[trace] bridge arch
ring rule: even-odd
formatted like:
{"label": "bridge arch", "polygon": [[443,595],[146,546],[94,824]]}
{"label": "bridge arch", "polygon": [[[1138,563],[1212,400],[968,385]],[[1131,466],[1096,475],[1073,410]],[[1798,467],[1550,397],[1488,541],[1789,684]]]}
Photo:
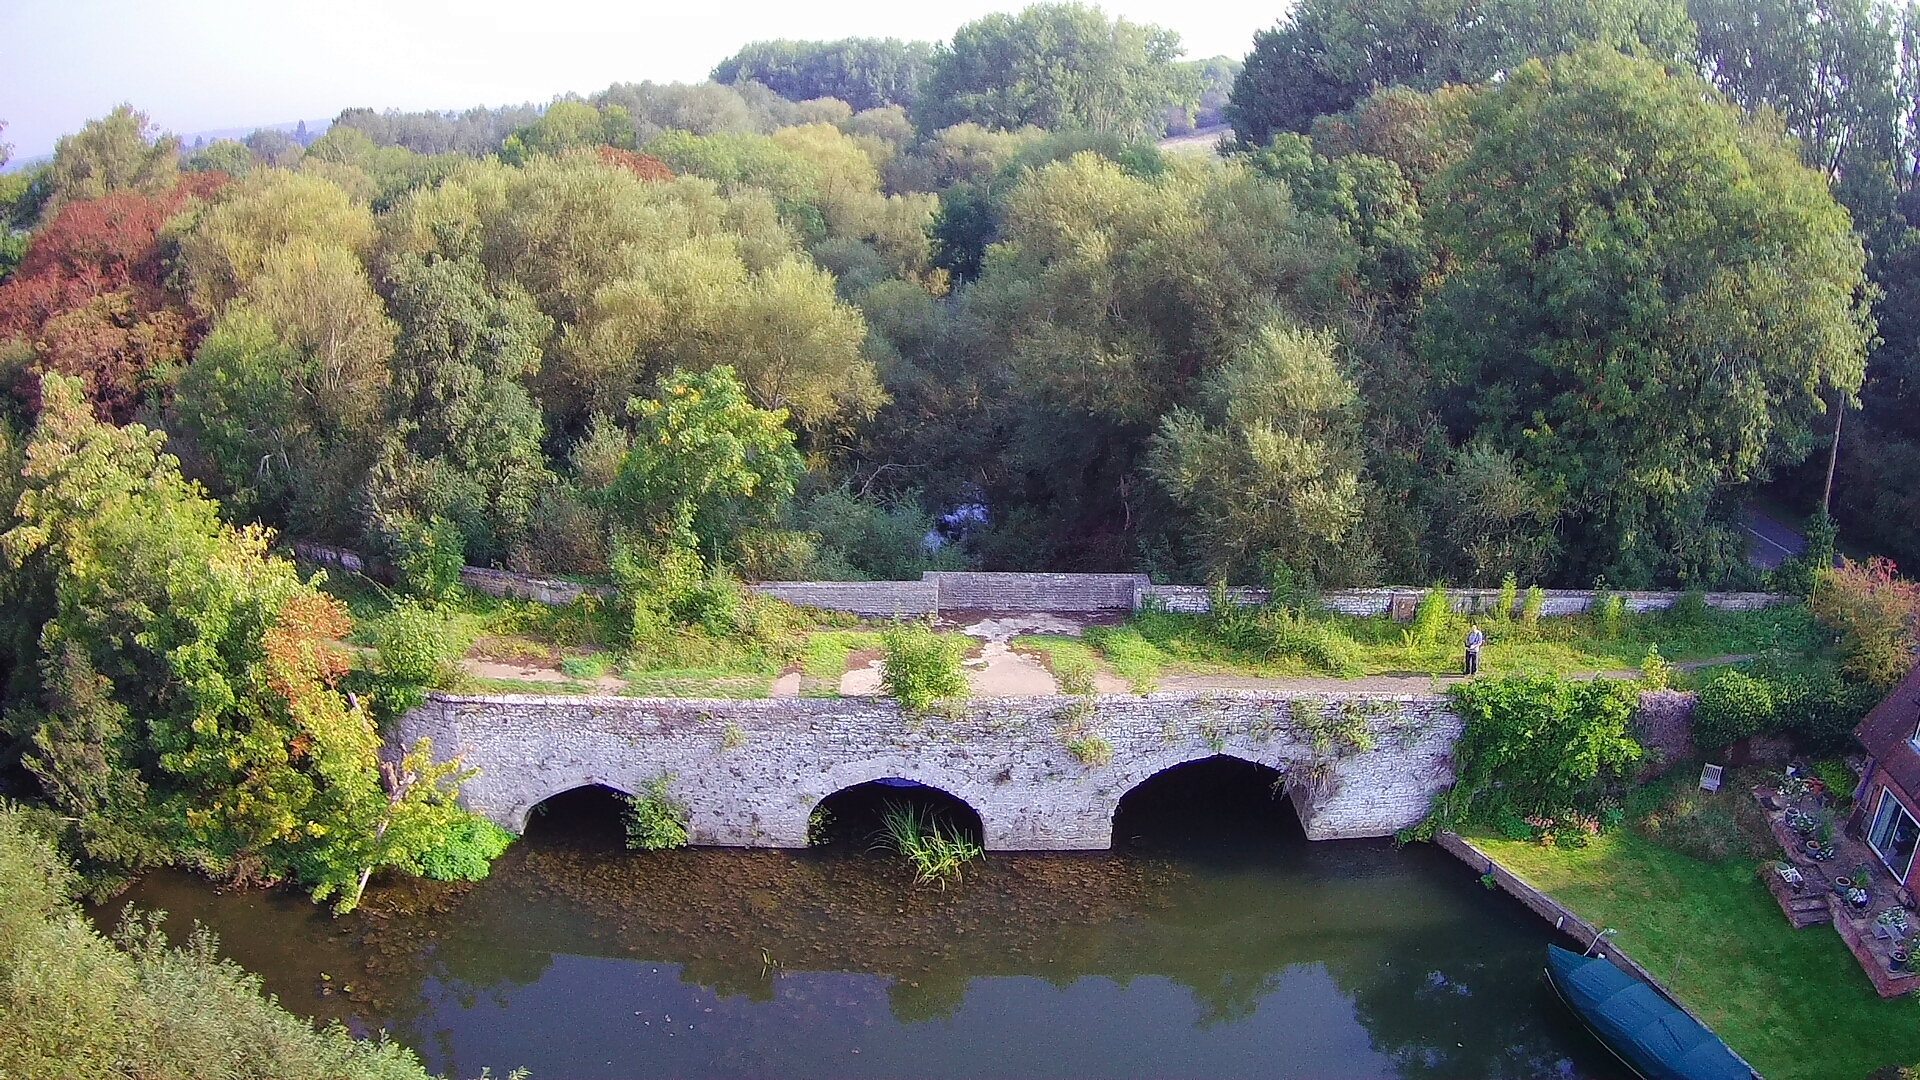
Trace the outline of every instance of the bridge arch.
{"label": "bridge arch", "polygon": [[1258,835],[1288,835],[1301,832],[1303,816],[1295,786],[1288,781],[1288,761],[1270,763],[1237,754],[1218,752],[1192,755],[1164,765],[1139,779],[1114,801],[1112,811],[1112,846],[1117,849],[1140,844],[1159,846]]}
{"label": "bridge arch", "polygon": [[907,806],[929,815],[945,829],[956,830],[979,844],[985,837],[985,821],[980,810],[956,794],[939,787],[900,777],[883,777],[834,791],[819,800],[809,820],[809,842],[835,843],[851,846],[868,846],[883,834],[885,814],[897,806]]}
{"label": "bridge arch", "polygon": [[536,788],[524,798],[508,808],[505,816],[510,820],[499,823],[517,835],[524,834],[531,816],[539,805],[567,793],[595,787],[607,789],[617,795],[630,796],[634,794],[629,785],[606,777],[595,772],[587,772],[555,779],[546,777],[547,782]]}

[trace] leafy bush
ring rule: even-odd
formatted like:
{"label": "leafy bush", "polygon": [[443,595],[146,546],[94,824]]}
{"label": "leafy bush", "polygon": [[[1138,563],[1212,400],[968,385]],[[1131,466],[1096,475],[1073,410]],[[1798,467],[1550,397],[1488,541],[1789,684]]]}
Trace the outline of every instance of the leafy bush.
{"label": "leafy bush", "polygon": [[376,665],[379,673],[403,684],[421,687],[444,687],[457,678],[458,670],[455,663],[457,646],[444,617],[411,600],[401,600],[381,622],[376,631]]}
{"label": "leafy bush", "polygon": [[1841,567],[1818,572],[1810,601],[1812,610],[1821,623],[1839,635],[1844,671],[1858,679],[1885,691],[1903,678],[1914,663],[1913,649],[1920,643],[1920,586],[1898,576],[1893,561],[1874,556],[1863,567],[1845,559]]}
{"label": "leafy bush", "polygon": [[1544,591],[1538,585],[1527,587],[1522,601],[1521,612],[1521,621],[1524,626],[1530,629],[1537,627],[1544,607],[1545,596]]}
{"label": "leafy bush", "polygon": [[1513,619],[1518,598],[1517,577],[1512,573],[1507,573],[1503,578],[1493,613],[1494,619],[1504,622]]}
{"label": "leafy bush", "polygon": [[1602,637],[1609,640],[1615,639],[1619,636],[1624,621],[1625,609],[1624,597],[1611,593],[1602,593],[1593,599],[1593,618],[1597,633]]}
{"label": "leafy bush", "polygon": [[1440,639],[1447,627],[1452,615],[1447,595],[1443,587],[1436,584],[1422,596],[1408,629],[1409,638],[1413,644],[1420,646],[1429,645]]}
{"label": "leafy bush", "polygon": [[1084,735],[1069,742],[1067,748],[1081,764],[1091,767],[1100,767],[1110,764],[1113,759],[1113,749],[1111,743],[1100,735]]}
{"label": "leafy bush", "polygon": [[513,834],[476,815],[469,814],[446,831],[438,845],[422,854],[420,861],[421,872],[428,878],[446,881],[477,881],[488,877],[491,863],[515,840]]}
{"label": "leafy bush", "polygon": [[1810,771],[1821,781],[1837,810],[1843,812],[1851,806],[1853,794],[1861,778],[1843,761],[1836,759],[1823,759],[1811,762]]}
{"label": "leafy bush", "polygon": [[883,664],[882,687],[905,708],[917,711],[925,710],[939,699],[966,697],[969,690],[960,664],[967,645],[962,641],[939,635],[918,624],[901,624],[882,633]]}
{"label": "leafy bush", "polygon": [[0,996],[7,1021],[0,1024],[0,1076],[105,1080],[132,1077],[327,1077],[339,1080],[426,1080],[427,1074],[411,1051],[395,1043],[355,1039],[337,1022],[320,1031],[263,995],[260,978],[219,957],[213,935],[200,928],[179,948],[170,948],[155,919],[130,918],[112,942],[95,931],[72,899],[76,876],[51,843],[27,827],[25,810],[0,805]]}
{"label": "leafy bush", "polygon": [[1690,590],[1680,594],[1664,613],[1663,620],[1669,626],[1689,630],[1703,629],[1708,625],[1710,616],[1704,593],[1696,590]]}
{"label": "leafy bush", "polygon": [[1671,686],[1674,670],[1661,654],[1657,645],[1651,645],[1648,650],[1640,666],[1642,688],[1650,690],[1665,690]]}
{"label": "leafy bush", "polygon": [[1543,674],[1479,679],[1453,686],[1450,692],[1455,710],[1465,724],[1454,750],[1457,782],[1437,798],[1429,827],[1477,819],[1493,821],[1505,813],[1554,818],[1598,805],[1604,784],[1621,776],[1641,755],[1641,748],[1627,732],[1637,696],[1635,683],[1602,679],[1574,681]]}
{"label": "leafy bush", "polygon": [[1773,730],[1777,705],[1770,683],[1737,670],[1718,671],[1698,689],[1692,721],[1692,734],[1695,745],[1706,753],[1716,753],[1739,739]]}
{"label": "leafy bush", "polygon": [[1751,666],[1750,674],[1767,682],[1775,702],[1776,725],[1791,733],[1804,751],[1816,754],[1841,754],[1854,746],[1853,730],[1862,718],[1878,703],[1882,695],[1870,685],[1850,680],[1830,661],[1764,657]]}
{"label": "leafy bush", "polygon": [[429,605],[445,604],[456,595],[460,586],[460,573],[465,564],[465,537],[455,524],[436,515],[424,524],[412,518],[403,518],[397,524],[391,546],[403,590]]}
{"label": "leafy bush", "polygon": [[560,663],[560,672],[571,679],[589,681],[599,679],[605,673],[605,658],[601,656],[575,656],[563,658]]}
{"label": "leafy bush", "polygon": [[669,774],[649,782],[640,794],[628,797],[625,824],[628,849],[653,851],[685,847],[689,838],[687,826],[691,809],[671,796],[669,788],[673,777]]}

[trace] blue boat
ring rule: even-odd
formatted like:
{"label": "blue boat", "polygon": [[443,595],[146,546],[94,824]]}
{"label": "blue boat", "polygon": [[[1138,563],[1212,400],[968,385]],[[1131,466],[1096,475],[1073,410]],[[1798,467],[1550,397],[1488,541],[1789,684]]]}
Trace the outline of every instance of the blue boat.
{"label": "blue boat", "polygon": [[1614,1052],[1641,1080],[1754,1080],[1753,1073],[1710,1031],[1648,986],[1602,958],[1586,956],[1549,944],[1546,971],[1557,993],[1604,1045]]}

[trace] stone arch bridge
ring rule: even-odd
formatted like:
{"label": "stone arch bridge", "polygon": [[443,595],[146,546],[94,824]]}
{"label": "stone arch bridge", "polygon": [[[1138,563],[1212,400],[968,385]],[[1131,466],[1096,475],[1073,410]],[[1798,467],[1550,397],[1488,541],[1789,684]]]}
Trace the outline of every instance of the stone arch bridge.
{"label": "stone arch bridge", "polygon": [[[763,847],[804,847],[810,811],[826,795],[876,779],[901,778],[938,788],[966,802],[980,816],[987,850],[1096,849],[1110,847],[1114,811],[1126,792],[1160,771],[1223,754],[1277,769],[1311,839],[1385,836],[1422,819],[1434,793],[1452,781],[1451,749],[1462,726],[1442,697],[1369,694],[1222,694],[975,699],[924,715],[907,714],[887,699],[686,700],[539,696],[433,696],[401,720],[396,735],[403,745],[428,737],[437,760],[457,756],[478,771],[462,788],[463,804],[517,834],[538,802],[572,789],[597,784],[632,795],[661,777],[688,811],[692,844]],[[1112,753],[1076,756],[1067,743],[1097,735]]]}

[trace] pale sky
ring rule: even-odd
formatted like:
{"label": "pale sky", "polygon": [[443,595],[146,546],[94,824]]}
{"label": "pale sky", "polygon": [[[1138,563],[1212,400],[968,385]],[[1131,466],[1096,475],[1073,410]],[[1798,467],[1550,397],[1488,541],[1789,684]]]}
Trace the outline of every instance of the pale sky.
{"label": "pale sky", "polygon": [[[944,40],[959,24],[992,11],[1018,11],[1024,0],[771,2],[761,0],[306,0],[0,0],[0,116],[17,160],[50,153],[57,137],[128,100],[167,130],[183,133],[332,117],[345,107],[443,109],[549,100],[559,93],[591,93],[617,81],[696,81],[747,41],[776,38],[833,39],[854,36]],[[1189,58],[1246,54],[1255,31],[1272,25],[1286,9],[1284,1],[1107,0],[1105,11],[1179,31]]]}

